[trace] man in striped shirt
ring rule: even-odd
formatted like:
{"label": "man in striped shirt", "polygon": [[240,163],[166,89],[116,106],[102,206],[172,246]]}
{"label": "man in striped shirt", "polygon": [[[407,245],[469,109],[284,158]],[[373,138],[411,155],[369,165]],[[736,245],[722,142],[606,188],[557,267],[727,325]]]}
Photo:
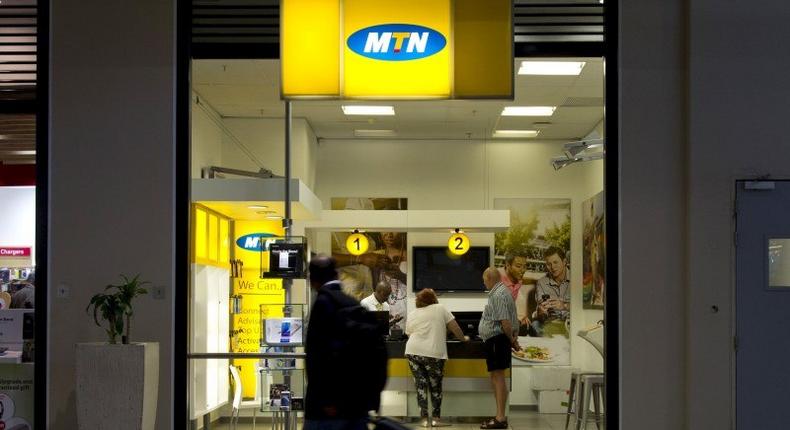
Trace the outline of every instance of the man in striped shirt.
{"label": "man in striped shirt", "polygon": [[484,340],[487,366],[494,390],[497,407],[496,416],[482,424],[480,429],[508,429],[508,424],[505,412],[508,392],[505,376],[505,370],[511,367],[511,350],[520,350],[517,338],[519,326],[515,302],[509,289],[502,283],[499,271],[495,268],[487,268],[483,275],[483,281],[489,293],[488,300],[482,315],[478,329],[480,336]]}

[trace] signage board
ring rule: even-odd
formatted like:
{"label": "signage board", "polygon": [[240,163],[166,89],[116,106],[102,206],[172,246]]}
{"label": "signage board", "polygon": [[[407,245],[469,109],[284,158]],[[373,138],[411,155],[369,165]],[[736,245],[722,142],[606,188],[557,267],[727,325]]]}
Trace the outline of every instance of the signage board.
{"label": "signage board", "polygon": [[0,247],[0,257],[30,257],[32,253],[32,247]]}
{"label": "signage board", "polygon": [[282,0],[281,5],[281,59],[282,97],[290,98],[401,99],[457,99],[472,98],[513,99],[513,0],[401,0],[394,2],[387,0]]}

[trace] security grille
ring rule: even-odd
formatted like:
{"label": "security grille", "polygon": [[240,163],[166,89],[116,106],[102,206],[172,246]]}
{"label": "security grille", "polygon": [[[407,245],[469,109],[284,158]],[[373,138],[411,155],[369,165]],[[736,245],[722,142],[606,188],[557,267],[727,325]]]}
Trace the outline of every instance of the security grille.
{"label": "security grille", "polygon": [[[192,54],[194,58],[279,58],[279,0],[192,0]],[[574,1],[570,0],[557,1],[545,0],[515,0],[514,5],[514,39],[516,56],[538,55],[543,56],[603,56],[604,18],[604,5],[595,0]]]}
{"label": "security grille", "polygon": [[3,0],[0,4],[0,101],[4,102],[21,101],[31,101],[36,99],[36,63],[37,41],[37,0]]}

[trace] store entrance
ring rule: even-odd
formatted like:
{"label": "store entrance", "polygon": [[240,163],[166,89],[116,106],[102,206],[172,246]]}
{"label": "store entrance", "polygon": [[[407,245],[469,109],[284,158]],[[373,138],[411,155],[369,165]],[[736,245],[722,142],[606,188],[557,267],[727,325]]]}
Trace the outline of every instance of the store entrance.
{"label": "store entrance", "polygon": [[[422,408],[414,375],[405,356],[407,322],[417,312],[416,294],[424,288],[431,288],[473,342],[447,344],[449,358],[444,369],[441,415],[448,423],[478,422],[497,413],[478,326],[487,299],[480,274],[491,265],[507,280],[519,318],[519,340],[524,352],[510,356],[508,416],[515,427],[520,421],[554,429],[581,420],[603,424],[604,409],[592,399],[603,390],[603,308],[606,298],[605,280],[604,127],[604,64],[601,58],[540,59],[540,67],[573,66],[578,73],[530,73],[535,59],[515,59],[514,101],[296,101],[292,103],[291,170],[299,191],[293,195],[293,234],[305,238],[312,254],[328,254],[336,259],[344,291],[359,302],[370,298],[381,283],[390,289],[385,301],[395,322],[388,328],[389,381],[382,395],[381,414],[419,425]],[[190,420],[194,427],[219,426],[236,421],[240,427],[281,419],[283,391],[288,391],[289,408],[297,408],[304,395],[302,350],[297,341],[291,351],[268,338],[267,319],[305,325],[312,301],[305,281],[292,281],[289,315],[283,312],[282,284],[265,278],[265,238],[282,236],[283,199],[280,186],[266,187],[284,175],[284,103],[280,100],[279,61],[270,60],[195,60],[192,65],[192,175],[193,227],[190,308]],[[457,228],[469,241],[469,252],[459,259],[449,255],[448,241]],[[364,237],[368,250],[352,249],[350,237],[356,232]],[[585,372],[586,389],[573,390],[574,405],[568,406],[571,379],[581,388]],[[250,354],[282,354],[298,355],[251,358]],[[292,409],[295,424],[301,425],[301,410]],[[246,194],[251,183],[258,194]]]}

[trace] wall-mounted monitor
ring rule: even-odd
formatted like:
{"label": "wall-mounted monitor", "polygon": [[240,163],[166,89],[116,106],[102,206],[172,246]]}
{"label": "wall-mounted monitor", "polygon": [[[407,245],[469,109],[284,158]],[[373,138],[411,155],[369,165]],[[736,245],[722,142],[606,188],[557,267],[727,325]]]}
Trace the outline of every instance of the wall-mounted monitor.
{"label": "wall-mounted monitor", "polygon": [[490,266],[490,247],[471,247],[467,253],[461,256],[456,256],[450,253],[447,247],[414,247],[412,256],[413,266],[413,291],[419,291],[425,288],[431,288],[438,292],[482,292],[486,290],[482,280],[482,275],[486,268]]}

